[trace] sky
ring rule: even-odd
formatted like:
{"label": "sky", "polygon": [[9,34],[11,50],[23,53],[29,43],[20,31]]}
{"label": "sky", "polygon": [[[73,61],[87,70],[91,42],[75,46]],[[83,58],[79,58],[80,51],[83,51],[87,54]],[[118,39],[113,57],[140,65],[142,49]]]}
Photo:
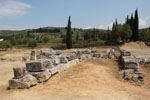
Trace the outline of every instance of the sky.
{"label": "sky", "polygon": [[17,30],[28,29],[44,27],[50,26],[53,27],[67,27],[68,17],[71,16],[72,27],[75,28],[85,28],[83,29],[94,28],[104,29],[111,28],[112,24],[115,20],[117,17],[118,23],[124,23],[127,15],[131,16],[130,15],[135,12],[136,8],[138,8],[139,18],[139,27],[142,28],[149,27],[150,25],[150,8],[149,3],[150,5],[150,0],[0,0],[0,30]]}

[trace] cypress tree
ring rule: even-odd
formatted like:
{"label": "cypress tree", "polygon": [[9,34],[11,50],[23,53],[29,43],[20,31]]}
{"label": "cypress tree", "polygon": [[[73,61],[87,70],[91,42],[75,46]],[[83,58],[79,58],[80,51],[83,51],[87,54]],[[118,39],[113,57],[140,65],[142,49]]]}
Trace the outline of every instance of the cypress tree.
{"label": "cypress tree", "polygon": [[126,22],[125,23],[130,25],[130,20],[128,15],[126,18]]}
{"label": "cypress tree", "polygon": [[116,27],[118,25],[117,18],[116,19],[116,23],[115,21]]}
{"label": "cypress tree", "polygon": [[[134,29],[134,21],[133,14],[131,14],[130,25],[132,32],[133,33]],[[134,36],[132,33],[131,39],[129,40],[134,40]]]}
{"label": "cypress tree", "polygon": [[134,18],[133,29],[133,40],[136,41],[138,40],[139,34],[139,21],[138,14],[138,10],[136,9]]}
{"label": "cypress tree", "polygon": [[71,20],[70,22],[71,16],[69,16],[67,30],[66,41],[66,45],[68,49],[71,49],[72,47],[72,37],[71,24]]}

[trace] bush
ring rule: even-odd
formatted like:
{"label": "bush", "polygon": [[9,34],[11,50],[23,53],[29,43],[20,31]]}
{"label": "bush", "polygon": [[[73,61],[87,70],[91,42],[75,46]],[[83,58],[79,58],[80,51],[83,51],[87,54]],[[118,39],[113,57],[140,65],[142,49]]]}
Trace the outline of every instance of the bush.
{"label": "bush", "polygon": [[11,42],[5,41],[1,42],[0,43],[0,49],[2,49],[7,50],[7,49],[12,47],[13,46],[9,43]]}
{"label": "bush", "polygon": [[13,36],[10,40],[11,45],[16,45],[16,38],[14,37]]}
{"label": "bush", "polygon": [[50,40],[50,36],[44,36],[42,39],[42,43],[48,43]]}
{"label": "bush", "polygon": [[35,40],[29,40],[28,45],[28,47],[32,47],[33,48],[37,46],[37,41]]}

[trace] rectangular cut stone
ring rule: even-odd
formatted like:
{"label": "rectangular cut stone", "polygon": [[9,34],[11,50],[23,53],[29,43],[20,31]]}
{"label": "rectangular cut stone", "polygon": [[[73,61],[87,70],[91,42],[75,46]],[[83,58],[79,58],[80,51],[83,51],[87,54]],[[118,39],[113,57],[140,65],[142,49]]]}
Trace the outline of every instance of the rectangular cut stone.
{"label": "rectangular cut stone", "polygon": [[122,56],[122,59],[124,64],[129,63],[137,63],[136,60],[137,59],[133,56]]}
{"label": "rectangular cut stone", "polygon": [[17,68],[13,68],[14,74],[14,79],[18,79],[23,77],[24,75],[25,77],[26,72],[25,67],[15,67]]}
{"label": "rectangular cut stone", "polygon": [[31,63],[26,63],[26,70],[30,72],[39,72],[45,70],[45,68],[41,62],[29,62]]}

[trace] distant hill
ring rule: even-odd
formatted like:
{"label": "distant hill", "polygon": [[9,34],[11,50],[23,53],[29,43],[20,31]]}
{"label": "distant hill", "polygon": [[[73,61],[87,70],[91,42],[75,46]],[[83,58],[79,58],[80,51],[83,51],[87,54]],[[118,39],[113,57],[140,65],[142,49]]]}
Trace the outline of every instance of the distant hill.
{"label": "distant hill", "polygon": [[[66,36],[66,29],[68,28],[64,27],[42,27],[44,28],[30,29],[16,31],[8,30],[0,30],[0,38],[4,38],[6,40],[10,39],[12,36],[21,37],[28,36],[26,35],[30,35],[34,36],[33,35],[37,37],[38,36],[39,38],[39,36],[41,37],[45,35],[49,35],[53,38],[62,38],[65,34]],[[77,33],[81,35],[83,35],[84,32],[91,30],[94,30],[92,29],[86,29],[72,28],[73,36],[74,37],[75,37]],[[102,33],[106,31],[107,30],[96,29],[97,31]]]}

